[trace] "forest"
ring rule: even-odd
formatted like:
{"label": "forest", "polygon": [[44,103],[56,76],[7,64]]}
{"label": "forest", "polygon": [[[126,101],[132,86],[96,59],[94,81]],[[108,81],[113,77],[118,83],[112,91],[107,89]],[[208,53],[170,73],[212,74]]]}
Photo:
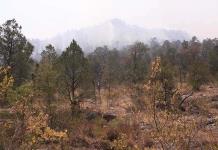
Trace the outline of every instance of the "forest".
{"label": "forest", "polygon": [[30,150],[34,149],[65,150],[138,150],[152,149],[175,150],[204,149],[213,150],[218,149],[218,45],[218,38],[199,40],[194,36],[188,41],[167,41],[159,42],[156,38],[152,38],[148,44],[138,41],[121,49],[111,48],[107,46],[96,47],[91,53],[85,53],[75,39],[59,54],[54,45],[48,44],[41,53],[41,60],[36,60],[31,57],[34,50],[34,47],[23,34],[21,25],[14,19],[6,21],[0,28],[0,150]]}

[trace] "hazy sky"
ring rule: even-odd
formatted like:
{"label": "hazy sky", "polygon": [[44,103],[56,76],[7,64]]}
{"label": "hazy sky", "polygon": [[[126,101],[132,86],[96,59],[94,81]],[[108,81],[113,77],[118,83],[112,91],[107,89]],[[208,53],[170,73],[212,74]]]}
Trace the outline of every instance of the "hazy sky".
{"label": "hazy sky", "polygon": [[44,38],[52,36],[70,29],[77,29],[90,26],[95,25],[114,18],[118,18],[130,24],[142,26],[148,28],[163,28],[184,30],[192,35],[195,35],[201,38],[211,37],[210,38],[218,37],[218,0],[0,0],[0,22],[1,24],[8,19],[15,18],[23,27],[23,33],[29,38]]}

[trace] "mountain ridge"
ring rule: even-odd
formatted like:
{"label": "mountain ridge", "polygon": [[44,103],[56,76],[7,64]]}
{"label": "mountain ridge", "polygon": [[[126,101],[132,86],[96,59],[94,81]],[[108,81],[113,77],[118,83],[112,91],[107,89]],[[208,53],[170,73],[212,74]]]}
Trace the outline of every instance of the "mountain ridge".
{"label": "mountain ridge", "polygon": [[63,33],[57,35],[51,38],[45,40],[35,39],[29,41],[34,45],[35,49],[33,57],[38,57],[41,52],[47,44],[51,44],[55,46],[58,50],[59,53],[66,48],[74,38],[86,53],[93,51],[95,47],[107,45],[109,47],[114,48],[118,48],[118,49],[133,43],[137,41],[140,41],[148,44],[153,37],[157,38],[160,42],[166,40],[172,41],[179,40],[185,40],[190,39],[190,35],[183,31],[178,30],[156,29],[148,29],[135,25],[131,25],[119,19],[112,19],[101,24],[77,30],[69,30]]}

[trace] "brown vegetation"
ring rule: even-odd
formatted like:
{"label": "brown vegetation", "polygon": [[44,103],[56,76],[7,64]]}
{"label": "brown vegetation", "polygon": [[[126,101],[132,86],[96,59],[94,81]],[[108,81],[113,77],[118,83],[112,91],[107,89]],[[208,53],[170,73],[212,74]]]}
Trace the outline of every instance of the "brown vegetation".
{"label": "brown vegetation", "polygon": [[[149,53],[149,47],[140,41],[132,45],[125,51],[110,50],[106,47],[99,47],[92,53],[86,56],[74,39],[70,45],[59,57],[53,46],[49,44],[42,53],[42,59],[38,63],[30,58],[33,48],[27,41],[20,31],[21,29],[15,20],[8,20],[0,29],[0,53],[3,63],[0,69],[0,149],[51,149],[118,150],[128,150],[161,149],[165,150],[184,149],[218,149],[218,87],[216,78],[218,57],[211,57],[217,54],[217,39],[213,39],[212,45],[209,41],[199,42],[195,36],[191,41],[177,42],[166,41],[161,45],[157,43],[150,46],[151,52]],[[205,42],[211,44],[212,49],[205,49]],[[206,52],[209,57],[202,58]],[[8,34],[14,38],[8,38]],[[12,48],[10,42],[14,43]]]}

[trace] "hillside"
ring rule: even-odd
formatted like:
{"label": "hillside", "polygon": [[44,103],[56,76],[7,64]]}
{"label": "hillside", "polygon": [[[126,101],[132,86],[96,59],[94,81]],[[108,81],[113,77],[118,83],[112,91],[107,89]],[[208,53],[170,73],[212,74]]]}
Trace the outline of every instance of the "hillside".
{"label": "hillside", "polygon": [[112,48],[121,48],[125,46],[133,43],[137,41],[140,41],[148,44],[150,40],[155,37],[160,41],[166,40],[173,41],[178,40],[183,41],[191,38],[190,37],[187,32],[175,30],[157,29],[148,29],[134,25],[131,25],[119,19],[113,19],[98,25],[77,30],[71,30],[67,31],[49,39],[43,40],[37,39],[33,39],[29,41],[34,45],[35,49],[33,56],[37,58],[39,54],[44,48],[47,44],[53,44],[57,49],[62,50],[66,48],[74,38],[81,46],[86,53],[93,51],[96,47],[106,45]]}

